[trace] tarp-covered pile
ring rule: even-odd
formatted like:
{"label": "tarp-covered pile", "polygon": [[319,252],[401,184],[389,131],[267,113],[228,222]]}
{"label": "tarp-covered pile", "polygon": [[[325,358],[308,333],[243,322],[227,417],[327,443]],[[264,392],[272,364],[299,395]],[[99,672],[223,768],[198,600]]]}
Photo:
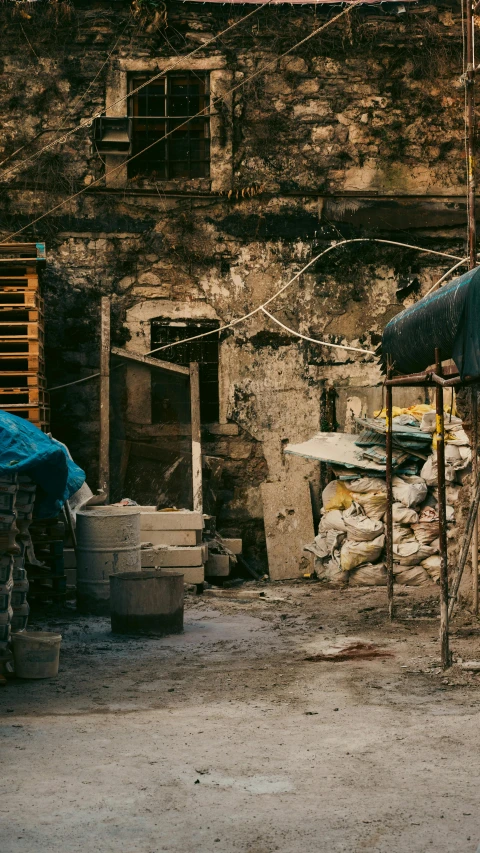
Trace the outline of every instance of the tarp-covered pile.
{"label": "tarp-covered pile", "polygon": [[422,371],[435,363],[435,348],[440,348],[442,360],[453,359],[462,379],[480,377],[480,267],[477,267],[424,297],[395,316],[384,329],[381,346],[382,363],[385,370],[388,356],[396,372],[407,374]]}
{"label": "tarp-covered pile", "polygon": [[29,422],[0,410],[0,658],[5,660],[11,635],[26,630],[30,608],[28,601],[29,583],[26,567],[26,558],[37,565],[29,529],[33,517],[50,518],[57,515],[64,502],[80,489],[85,480],[85,474],[71,459],[66,448]]}
{"label": "tarp-covered pile", "polygon": [[[348,459],[342,462],[339,452],[329,453],[328,433],[321,433],[302,445],[289,445],[285,452],[329,462],[338,479],[332,481],[323,491],[323,506],[318,535],[305,549],[315,554],[315,568],[318,576],[338,585],[385,585],[387,576],[385,565],[385,515],[387,507],[385,472],[385,411],[376,413],[375,419],[358,420],[360,434],[352,436],[336,434],[340,441],[334,446],[337,451],[344,438],[350,450]],[[435,448],[435,413],[429,405],[393,411],[394,452],[396,469],[393,479],[393,541],[395,582],[400,584],[423,585],[439,579],[439,532],[436,453]],[[449,413],[445,413],[446,442],[447,522],[454,524],[454,503],[458,500],[459,486],[471,460],[469,442],[460,419]],[[375,464],[374,472],[365,467],[369,461]]]}

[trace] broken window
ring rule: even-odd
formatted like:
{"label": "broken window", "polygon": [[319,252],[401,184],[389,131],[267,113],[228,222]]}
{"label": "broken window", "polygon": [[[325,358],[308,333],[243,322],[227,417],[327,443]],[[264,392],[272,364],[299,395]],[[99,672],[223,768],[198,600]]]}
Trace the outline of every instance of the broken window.
{"label": "broken window", "polygon": [[[212,334],[153,354],[160,359],[187,366],[192,362],[199,362],[200,396],[201,423],[218,423],[219,413],[218,364],[219,346],[218,334]],[[176,376],[170,376],[153,370],[152,375],[152,423],[190,423],[190,399]],[[173,342],[184,340],[211,330],[217,329],[219,325],[218,321],[209,320],[183,321],[172,322],[168,320],[154,319],[151,323],[151,349]]]}
{"label": "broken window", "polygon": [[134,158],[128,165],[128,177],[148,176],[160,180],[203,178],[209,177],[210,149],[209,75],[201,72],[174,72],[148,83],[147,75],[135,75],[129,78],[129,88],[131,92],[141,86],[141,90],[129,96],[129,112],[132,123],[132,154]]}

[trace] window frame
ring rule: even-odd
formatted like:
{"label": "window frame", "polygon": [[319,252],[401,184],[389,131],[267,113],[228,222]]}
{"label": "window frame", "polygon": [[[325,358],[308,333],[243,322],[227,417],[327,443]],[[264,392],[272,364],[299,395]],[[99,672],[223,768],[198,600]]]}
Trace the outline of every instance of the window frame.
{"label": "window frame", "polygon": [[[219,55],[202,58],[182,58],[177,55],[152,59],[125,57],[116,58],[109,63],[106,86],[106,117],[125,117],[127,112],[128,88],[129,75],[143,75],[151,77],[171,69],[186,72],[204,72],[209,75],[210,97],[210,177],[172,180],[159,180],[146,178],[128,179],[126,159],[125,154],[107,153],[104,158],[107,188],[124,188],[126,184],[133,191],[143,189],[170,192],[189,190],[207,192],[227,192],[233,187],[233,97],[231,93],[233,82],[233,72],[226,68],[226,57]],[[217,109],[216,102],[219,98],[222,102]]]}
{"label": "window frame", "polygon": [[[149,74],[135,72],[128,75],[128,92],[134,92],[142,83],[146,83],[140,91],[128,97],[128,114],[131,121],[131,136],[132,154],[137,156],[127,165],[128,178],[156,177],[160,180],[187,180],[210,177],[210,74],[206,71],[185,71],[174,70],[149,83]],[[184,100],[188,100],[188,114],[175,113],[176,101],[181,107]],[[186,81],[187,93],[181,94],[175,91],[175,82]],[[190,90],[194,80],[199,80],[202,88],[198,93]],[[157,129],[159,134],[158,146],[152,144]],[[198,142],[198,156],[191,157]],[[186,156],[177,156],[184,146]],[[155,163],[161,172],[156,175]],[[158,157],[158,149],[165,155]],[[140,153],[146,148],[145,157]],[[153,108],[158,114],[149,112]],[[154,130],[149,131],[149,124]],[[199,111],[205,115],[199,116]]]}

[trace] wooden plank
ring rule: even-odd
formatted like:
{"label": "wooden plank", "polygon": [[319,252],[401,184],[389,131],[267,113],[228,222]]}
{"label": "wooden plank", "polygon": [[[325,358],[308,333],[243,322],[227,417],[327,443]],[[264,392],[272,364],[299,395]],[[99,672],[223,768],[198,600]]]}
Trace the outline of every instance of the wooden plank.
{"label": "wooden plank", "polygon": [[28,290],[32,290],[39,291],[39,280],[37,275],[31,274],[26,275],[12,276],[0,276],[0,292],[18,292]]}
{"label": "wooden plank", "polygon": [[191,413],[192,447],[192,473],[193,495],[193,507],[194,511],[203,512],[202,461],[201,456],[201,438],[200,405],[199,368],[199,364],[195,362],[190,364],[190,391]]}
{"label": "wooden plank", "polygon": [[314,540],[314,529],[309,482],[304,477],[296,476],[291,470],[286,482],[265,483],[260,486],[263,502],[264,520],[270,579],[277,580],[301,577],[311,569],[311,555],[303,550],[304,546]]}
{"label": "wooden plank", "polygon": [[102,297],[101,301],[100,358],[100,440],[99,463],[99,487],[106,495],[107,504],[109,499],[110,476],[109,463],[110,437],[110,319],[110,297]]}
{"label": "wooden plank", "polygon": [[185,375],[189,375],[189,368],[179,365],[136,353],[133,353],[118,347],[111,347],[111,354],[130,360],[144,364],[151,367],[162,370],[179,373]]}

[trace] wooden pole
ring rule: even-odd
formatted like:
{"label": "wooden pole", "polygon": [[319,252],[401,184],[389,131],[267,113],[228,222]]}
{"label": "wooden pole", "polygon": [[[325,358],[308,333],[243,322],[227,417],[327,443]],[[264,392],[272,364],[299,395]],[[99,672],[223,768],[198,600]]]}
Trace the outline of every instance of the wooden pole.
{"label": "wooden pole", "polygon": [[194,511],[203,512],[202,469],[201,446],[200,394],[199,377],[199,367],[198,363],[190,363],[190,370],[191,421],[192,457],[193,508]]}
{"label": "wooden pole", "polygon": [[[466,115],[467,201],[468,240],[469,270],[476,267],[476,231],[475,208],[476,179],[475,146],[476,129],[475,124],[475,70],[474,47],[474,17],[475,10],[472,0],[465,0],[466,46],[466,52],[467,64],[465,82],[466,88]],[[475,489],[478,468],[477,459],[478,421],[477,389],[475,385],[471,391],[472,425],[472,454],[473,490]],[[474,612],[478,615],[478,517],[473,530],[472,543],[472,595]]]}
{"label": "wooden pole", "polygon": [[[471,390],[472,426],[472,472],[473,476],[472,495],[474,498],[478,474],[478,458],[477,454],[478,436],[478,388],[475,384]],[[478,564],[478,513],[474,523],[472,538],[472,600],[474,613],[478,616],[479,610],[479,587]]]}
{"label": "wooden pole", "polygon": [[110,297],[102,297],[101,302],[100,335],[100,438],[99,461],[99,487],[106,495],[106,503],[109,499],[110,477],[109,457],[110,443]]}
{"label": "wooden pole", "polygon": [[[386,520],[386,557],[387,579],[387,592],[389,616],[392,621],[394,617],[394,585],[393,562],[393,496],[392,473],[393,441],[392,406],[392,387],[389,385],[386,386],[386,495],[387,499]],[[388,358],[387,367],[387,379],[391,379],[392,371],[389,358]]]}
{"label": "wooden pole", "polygon": [[[445,479],[445,449],[444,420],[443,387],[436,385],[436,423],[437,469],[439,524],[440,556],[440,630],[441,662],[443,670],[451,666],[451,657],[449,647],[448,609],[448,566],[447,543],[446,504]],[[435,354],[437,375],[442,377],[442,367],[440,350],[436,347]]]}
{"label": "wooden pole", "polygon": [[464,539],[456,571],[451,588],[449,611],[449,619],[451,619],[455,605],[462,576],[467,559],[474,528],[477,520],[480,503],[480,475],[478,475],[475,496],[470,508],[465,529]]}
{"label": "wooden pole", "polygon": [[468,196],[467,201],[468,223],[468,249],[470,270],[476,266],[476,233],[475,210],[476,175],[475,152],[475,79],[474,42],[474,13],[472,0],[465,0],[466,8],[465,18],[466,24],[466,45],[467,63],[465,84],[466,88],[466,128],[467,134],[466,143],[467,165],[467,188]]}

